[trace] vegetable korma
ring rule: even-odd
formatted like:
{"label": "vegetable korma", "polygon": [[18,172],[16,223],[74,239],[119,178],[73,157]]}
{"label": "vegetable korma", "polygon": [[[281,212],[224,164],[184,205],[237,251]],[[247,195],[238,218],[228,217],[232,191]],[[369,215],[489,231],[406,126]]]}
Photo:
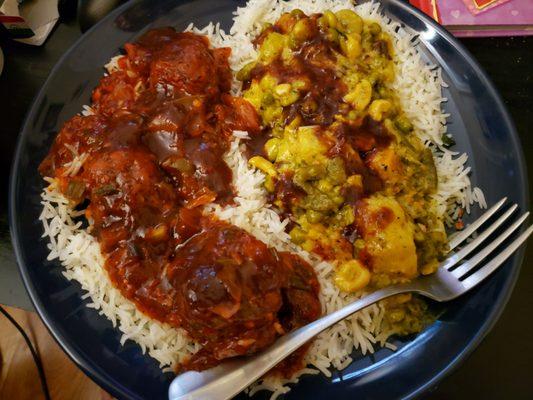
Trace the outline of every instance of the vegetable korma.
{"label": "vegetable korma", "polygon": [[[272,203],[291,220],[290,238],[304,249],[336,264],[335,284],[343,291],[353,292],[369,286],[378,288],[434,272],[446,250],[446,235],[443,223],[437,215],[432,197],[437,188],[437,176],[432,153],[414,132],[413,125],[402,111],[399,100],[390,86],[395,77],[394,52],[390,38],[376,22],[364,20],[350,9],[307,16],[298,9],[282,15],[275,24],[265,26],[255,43],[258,49],[258,59],[244,66],[237,75],[243,82],[244,98],[251,102],[260,115],[264,129],[249,142],[249,164],[265,173],[264,187],[270,194]],[[409,314],[421,315],[423,307],[410,301],[392,299],[388,304],[397,308],[390,320],[394,324],[405,320],[406,324],[398,325],[398,331],[411,331],[410,327],[421,327],[408,319]]]}

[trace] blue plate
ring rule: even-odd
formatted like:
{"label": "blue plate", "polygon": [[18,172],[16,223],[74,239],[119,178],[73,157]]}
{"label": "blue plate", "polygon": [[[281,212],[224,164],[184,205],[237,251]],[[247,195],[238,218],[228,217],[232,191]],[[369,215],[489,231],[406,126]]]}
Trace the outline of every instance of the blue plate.
{"label": "blue plate", "polygon": [[[223,28],[229,28],[233,11],[239,3],[231,0],[200,1],[166,0],[157,2],[146,0],[128,3],[116,10],[83,36],[58,62],[34,102],[21,132],[12,171],[10,191],[10,222],[13,241],[22,276],[36,309],[55,338],[72,359],[91,377],[114,396],[123,399],[165,399],[172,374],[162,374],[155,361],[141,352],[138,346],[130,342],[120,346],[120,332],[94,310],[86,308],[79,285],[68,281],[62,276],[60,263],[47,261],[46,241],[41,239],[42,227],[38,219],[41,209],[39,196],[44,184],[36,169],[47,152],[56,133],[63,123],[81,110],[82,105],[89,103],[91,93],[103,72],[102,66],[114,55],[125,42],[131,41],[150,28],[170,25],[182,30],[191,22],[203,27],[210,21],[219,21]],[[331,379],[320,376],[305,376],[286,398],[345,398],[354,396],[374,399],[411,398],[433,386],[472,352],[496,321],[508,299],[518,274],[524,250],[516,254],[493,276],[479,288],[463,298],[443,306],[441,318],[416,337],[395,342],[400,347],[396,353],[382,348],[373,355],[364,357],[356,356],[356,361],[342,372],[334,372]],[[529,205],[528,184],[521,147],[511,120],[493,86],[469,53],[445,30],[416,10],[397,0],[383,2],[384,13],[420,33],[422,53],[426,59],[441,66],[444,80],[450,85],[443,95],[449,99],[444,108],[450,114],[449,131],[455,134],[456,150],[469,153],[473,184],[482,187],[489,205],[506,195],[523,210]]]}

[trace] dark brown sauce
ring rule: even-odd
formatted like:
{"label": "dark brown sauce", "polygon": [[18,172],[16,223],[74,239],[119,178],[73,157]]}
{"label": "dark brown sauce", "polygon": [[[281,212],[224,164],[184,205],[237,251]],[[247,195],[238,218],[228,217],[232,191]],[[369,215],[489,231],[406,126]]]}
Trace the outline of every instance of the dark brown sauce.
{"label": "dark brown sauce", "polygon": [[292,82],[299,80],[306,82],[308,87],[303,96],[297,101],[284,110],[284,119],[287,124],[299,115],[302,120],[301,125],[311,125],[330,126],[334,121],[334,116],[339,113],[339,106],[347,90],[346,85],[338,78],[334,69],[335,63],[335,57],[330,47],[322,36],[317,34],[313,39],[305,43],[293,56],[293,60],[290,65],[286,65],[279,57],[268,65],[259,65],[250,72],[250,80],[246,81],[243,86],[245,89],[249,87],[251,80],[259,80],[268,73],[277,78],[279,83]]}
{"label": "dark brown sauce", "polygon": [[271,131],[265,131],[264,133],[251,136],[249,140],[246,141],[246,155],[249,159],[253,156],[257,155],[265,157],[266,155],[265,149],[265,145],[268,140],[272,138]]}
{"label": "dark brown sauce", "polygon": [[365,200],[363,200],[358,206],[356,210],[356,219],[364,222],[358,224],[358,229],[361,230],[361,234],[365,235],[365,236],[374,234],[372,231],[364,230],[364,227],[372,227],[371,230],[375,229],[378,231],[382,231],[387,228],[387,226],[393,222],[396,217],[393,211],[389,207],[383,206],[376,210],[371,213],[364,204]]}
{"label": "dark brown sauce", "polygon": [[293,180],[293,172],[286,172],[281,174],[280,174],[278,178],[275,183],[275,190],[270,201],[274,201],[276,199],[280,200],[283,206],[283,209],[287,212],[291,209],[294,204],[296,204],[298,200],[306,196],[306,192],[296,184]]}
{"label": "dark brown sauce", "polygon": [[360,199],[383,189],[383,182],[372,169],[368,168],[365,162],[366,157],[374,151],[389,146],[392,140],[392,136],[382,124],[374,121],[367,117],[357,125],[342,124],[337,126],[333,133],[336,139],[335,144],[328,150],[328,155],[332,157],[339,156],[343,159],[347,175],[360,174],[363,179],[363,191],[359,191],[355,189],[351,189],[344,194],[347,203],[353,204]]}

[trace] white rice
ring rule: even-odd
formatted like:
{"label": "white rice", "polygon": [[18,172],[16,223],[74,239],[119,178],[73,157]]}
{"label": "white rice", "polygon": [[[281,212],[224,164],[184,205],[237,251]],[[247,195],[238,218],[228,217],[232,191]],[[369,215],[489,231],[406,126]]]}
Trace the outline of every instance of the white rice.
{"label": "white rice", "polygon": [[[357,6],[346,0],[294,0],[288,3],[282,1],[250,0],[246,6],[235,11],[234,23],[228,35],[217,24],[211,23],[201,30],[191,25],[185,29],[207,35],[215,47],[231,47],[230,65],[235,72],[258,56],[251,42],[265,22],[275,22],[283,12],[298,8],[309,14],[326,10],[353,9],[364,18],[377,21],[393,37],[397,78],[393,85],[401,100],[403,109],[413,123],[416,133],[433,149],[439,180],[438,192],[434,196],[438,211],[450,225],[458,216],[460,209],[465,208],[468,213],[472,204],[486,205],[482,190],[471,186],[466,154],[458,154],[442,147],[441,137],[446,131],[446,116],[441,110],[443,82],[439,68],[424,63],[416,49],[417,39],[411,32],[380,14],[378,3],[367,3]],[[43,211],[40,217],[44,227],[43,237],[49,238],[49,260],[58,259],[65,268],[64,274],[67,279],[78,281],[90,300],[88,306],[97,310],[107,318],[123,333],[121,343],[131,339],[159,363],[162,368],[174,368],[184,359],[198,350],[199,346],[189,339],[184,332],[146,317],[109,282],[98,243],[75,219],[84,213],[74,210],[56,188],[54,182],[50,180],[50,186],[42,192]],[[265,243],[280,250],[295,252],[312,264],[317,273],[321,286],[320,300],[325,314],[340,308],[364,294],[348,294],[340,292],[332,282],[333,266],[304,251],[293,244],[285,230],[286,224],[269,205],[262,185],[264,178],[262,173],[249,167],[243,155],[242,142],[248,138],[247,132],[235,131],[233,141],[225,159],[233,171],[234,185],[237,192],[235,206],[223,208],[215,204],[208,206],[205,212],[214,212],[220,219],[228,221],[246,230]],[[286,383],[297,382],[301,375],[321,373],[331,377],[330,368],[343,369],[351,363],[353,350],[357,350],[363,355],[374,352],[376,345],[396,348],[386,341],[390,333],[384,331],[382,325],[384,310],[378,305],[373,305],[338,324],[318,336],[307,353],[305,360],[309,367],[303,370],[290,381],[279,378],[268,377],[254,384],[249,390],[250,395],[262,390],[270,390],[274,398],[290,390]],[[84,163],[84,155],[77,155],[67,170],[74,175]],[[117,56],[106,65],[109,72],[119,69]],[[240,83],[235,80],[232,92],[237,96],[240,92]],[[92,108],[85,106],[82,115],[92,115]]]}

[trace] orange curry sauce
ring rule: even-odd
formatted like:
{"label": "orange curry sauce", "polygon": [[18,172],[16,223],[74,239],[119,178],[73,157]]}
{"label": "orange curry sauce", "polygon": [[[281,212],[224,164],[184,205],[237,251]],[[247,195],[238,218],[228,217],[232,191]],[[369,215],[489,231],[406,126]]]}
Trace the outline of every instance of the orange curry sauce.
{"label": "orange curry sauce", "polygon": [[[259,118],[253,106],[245,100],[230,96],[231,76],[228,60],[230,48],[210,48],[207,38],[190,33],[178,33],[170,28],[150,30],[136,42],[125,44],[125,55],[119,59],[119,69],[102,78],[91,99],[94,115],[74,117],[65,123],[40,168],[41,175],[56,178],[63,193],[76,204],[85,206],[90,232],[97,238],[106,261],[105,267],[113,284],[144,313],[158,320],[186,330],[190,337],[200,342],[204,347],[184,364],[184,368],[201,370],[215,365],[225,358],[255,353],[269,345],[286,332],[315,320],[321,313],[318,280],[311,266],[295,255],[275,251],[239,228],[203,215],[202,206],[209,203],[230,204],[233,198],[232,173],[223,160],[223,154],[228,151],[232,130],[245,130],[255,135],[260,132]],[[67,164],[74,159],[73,149],[89,156],[75,176],[66,175]],[[300,367],[305,349],[277,369],[287,376]]]}

